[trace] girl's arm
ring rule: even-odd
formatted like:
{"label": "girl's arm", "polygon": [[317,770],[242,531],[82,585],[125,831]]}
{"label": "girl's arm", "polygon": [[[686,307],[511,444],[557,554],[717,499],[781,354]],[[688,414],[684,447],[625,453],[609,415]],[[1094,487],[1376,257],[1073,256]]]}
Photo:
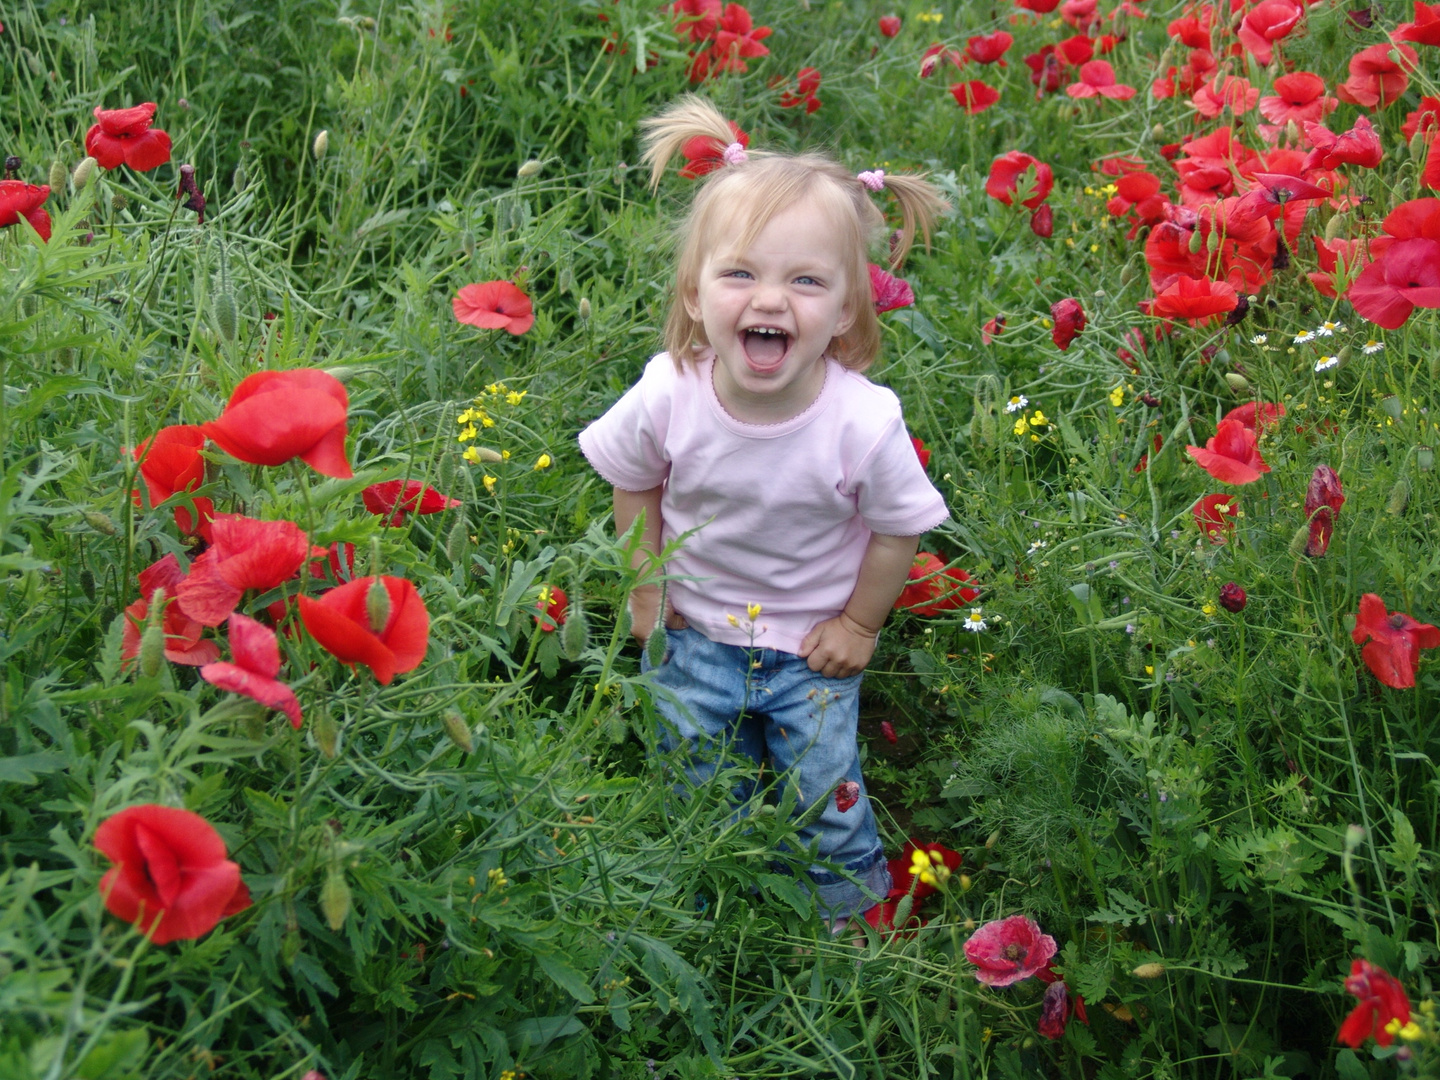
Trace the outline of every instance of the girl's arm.
{"label": "girl's arm", "polygon": [[829,678],[845,678],[863,671],[873,654],[879,631],[905,584],[919,544],[919,536],[895,536],[872,534],[863,559],[855,587],[841,615],[814,626],[803,641],[799,655],[807,659],[809,668]]}
{"label": "girl's arm", "polygon": [[[614,519],[617,537],[626,536],[642,509],[646,515],[640,545],[632,558],[632,568],[641,567],[661,550],[662,523],[661,502],[663,487],[658,486],[644,491],[636,492],[613,488]],[[629,600],[632,623],[631,634],[644,642],[656,625],[660,591],[657,584],[640,584],[633,589]]]}

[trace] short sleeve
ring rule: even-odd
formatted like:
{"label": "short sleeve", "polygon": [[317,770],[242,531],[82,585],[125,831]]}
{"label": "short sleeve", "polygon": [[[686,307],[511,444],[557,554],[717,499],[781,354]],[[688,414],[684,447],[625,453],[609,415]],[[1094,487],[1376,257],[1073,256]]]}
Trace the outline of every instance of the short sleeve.
{"label": "short sleeve", "polygon": [[903,421],[897,418],[886,430],[852,479],[861,518],[872,532],[891,536],[912,536],[924,533],[948,520],[949,514],[942,495],[931,483],[907,435]]}
{"label": "short sleeve", "polygon": [[662,485],[670,473],[670,463],[664,449],[671,395],[665,391],[673,384],[673,378],[667,381],[663,367],[672,364],[664,353],[649,363],[640,381],[628,391],[605,413],[579,434],[579,445],[588,461],[607,482],[625,491],[644,491]]}

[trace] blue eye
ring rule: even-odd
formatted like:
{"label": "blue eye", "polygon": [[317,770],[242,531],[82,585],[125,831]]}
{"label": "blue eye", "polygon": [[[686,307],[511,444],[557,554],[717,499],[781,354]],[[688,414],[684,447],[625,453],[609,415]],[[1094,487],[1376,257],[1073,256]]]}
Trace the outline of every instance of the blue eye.
{"label": "blue eye", "polygon": [[809,276],[801,276],[796,279],[797,284],[816,286],[822,284],[816,279]]}

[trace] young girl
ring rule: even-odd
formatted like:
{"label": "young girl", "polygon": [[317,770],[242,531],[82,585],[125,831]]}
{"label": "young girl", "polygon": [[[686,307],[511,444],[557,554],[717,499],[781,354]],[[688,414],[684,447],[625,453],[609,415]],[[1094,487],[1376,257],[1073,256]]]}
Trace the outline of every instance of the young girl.
{"label": "young girl", "polygon": [[702,183],[681,233],[675,289],[662,352],[648,363],[639,382],[580,435],[580,448],[613,488],[616,530],[623,536],[643,511],[643,561],[683,534],[683,547],[666,563],[666,611],[655,583],[636,588],[631,599],[634,632],[643,642],[653,630],[667,635],[655,706],[667,723],[661,748],[687,747],[688,775],[697,783],[710,778],[726,748],[770,763],[799,790],[801,813],[824,801],[824,809],[799,833],[829,865],[810,869],[822,913],[836,926],[885,897],[891,883],[872,810],[864,794],[856,739],[859,681],[917,550],[919,535],[948,519],[943,499],[930,484],[908,438],[897,397],[860,374],[877,358],[881,336],[872,301],[866,251],[884,240],[884,218],[873,201],[882,190],[896,197],[904,220],[890,262],[898,267],[918,225],[925,231],[945,202],[919,177],[869,172],[855,176],[826,156],[747,153],[722,115],[702,98],[688,97],[645,125],[654,188],[678,151],[692,158],[711,147],[719,164]]}

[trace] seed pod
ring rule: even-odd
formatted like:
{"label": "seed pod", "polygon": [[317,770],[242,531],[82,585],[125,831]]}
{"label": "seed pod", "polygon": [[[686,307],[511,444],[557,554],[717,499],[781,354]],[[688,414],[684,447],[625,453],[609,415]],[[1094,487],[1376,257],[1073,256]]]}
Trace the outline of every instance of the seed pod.
{"label": "seed pod", "polygon": [[366,613],[372,632],[378,635],[382,633],[387,625],[391,612],[391,599],[383,581],[379,576],[375,576],[366,592]]}
{"label": "seed pod", "polygon": [[1000,831],[997,829],[990,834],[987,838],[984,845],[987,850],[993,849],[994,846],[998,841],[1000,837]]}
{"label": "seed pod", "polygon": [[1386,504],[1386,512],[1393,516],[1398,516],[1402,514],[1407,506],[1411,491],[1411,486],[1408,476],[1402,474],[1395,482],[1390,491]]}
{"label": "seed pod", "polygon": [[118,213],[123,211],[128,208],[129,200],[125,193],[121,191],[115,191],[111,197],[111,205],[113,210]]}
{"label": "seed pod", "polygon": [[1299,527],[1289,543],[1288,550],[1292,557],[1299,558],[1305,555],[1309,540],[1310,529],[1308,522]]}
{"label": "seed pod", "polygon": [[1227,372],[1224,376],[1224,380],[1231,390],[1238,394],[1243,394],[1249,391],[1250,385],[1248,381],[1244,376],[1234,372]]}
{"label": "seed pod", "polygon": [[87,524],[96,531],[107,536],[115,536],[118,532],[118,528],[111,518],[105,514],[97,511],[86,511],[83,516]]}
{"label": "seed pod", "polygon": [[577,589],[576,594],[571,600],[566,621],[561,629],[561,638],[562,652],[565,658],[572,661],[578,660],[588,646],[589,638],[588,620]]}
{"label": "seed pod", "polygon": [[323,757],[332,760],[337,756],[339,729],[328,708],[322,708],[318,719],[313,726],[314,735]]}
{"label": "seed pod", "polygon": [[581,297],[578,306],[578,314],[581,319],[587,321],[590,319],[592,312],[590,301],[586,298]]}
{"label": "seed pod", "polygon": [[1154,140],[1158,142],[1164,137],[1165,131],[1163,125],[1160,123],[1156,123],[1151,130],[1151,135]]}
{"label": "seed pod", "polygon": [[152,678],[158,675],[164,660],[164,634],[163,627],[159,625],[147,625],[142,634],[139,652],[139,671],[145,678]]}
{"label": "seed pod", "polygon": [[650,634],[646,641],[646,658],[652,669],[657,669],[663,665],[667,649],[667,637],[663,626],[657,626]]}
{"label": "seed pod", "polygon": [[69,172],[61,161],[55,159],[50,166],[48,180],[52,193],[58,194],[64,191]]}
{"label": "seed pod", "polygon": [[1149,962],[1140,965],[1133,969],[1131,973],[1135,977],[1143,979],[1154,979],[1160,977],[1164,973],[1166,969],[1164,964],[1160,962]]}
{"label": "seed pod", "polygon": [[1431,131],[1426,130],[1422,124],[1408,142],[1408,150],[1411,157],[1418,160],[1425,156],[1429,140],[1431,136]]}
{"label": "seed pod", "polygon": [[322,129],[315,137],[312,144],[312,153],[315,160],[319,161],[324,158],[328,150],[328,130]]}
{"label": "seed pod", "polygon": [[501,462],[505,459],[502,454],[492,449],[485,447],[475,447],[477,455],[482,462],[493,463]]}
{"label": "seed pod", "polygon": [[526,179],[537,175],[543,167],[543,163],[535,159],[529,159],[520,165],[517,171],[517,177],[521,179]]}
{"label": "seed pod", "polygon": [[93,601],[95,597],[95,580],[93,572],[87,567],[80,570],[78,577],[79,584],[82,591],[89,600]]}
{"label": "seed pod", "polygon": [[457,710],[449,709],[444,712],[442,719],[445,732],[455,746],[467,754],[474,753],[474,743],[472,734],[466,722]]}
{"label": "seed pod", "polygon": [[1430,446],[1419,446],[1416,451],[1416,461],[1418,468],[1422,471],[1428,472],[1432,470],[1434,466],[1434,448]]}
{"label": "seed pod", "polygon": [[463,252],[468,259],[473,259],[475,255],[476,247],[475,235],[469,230],[465,230],[461,236],[461,244]]}
{"label": "seed pod", "polygon": [[320,896],[320,906],[330,928],[337,932],[342,929],[350,910],[352,897],[351,891],[345,879],[343,872],[337,869],[331,869],[327,874]]}
{"label": "seed pod", "polygon": [[77,191],[82,190],[94,177],[98,168],[98,161],[93,157],[87,156],[78,163],[71,177],[72,186]]}
{"label": "seed pod", "polygon": [[212,302],[212,310],[217,331],[225,341],[234,341],[237,337],[239,320],[238,305],[233,291],[227,288],[222,288],[215,293]]}
{"label": "seed pod", "polygon": [[557,289],[563,294],[569,293],[573,290],[574,282],[573,270],[567,265],[560,268],[557,278]]}
{"label": "seed pod", "polygon": [[1385,414],[1395,421],[1399,421],[1403,413],[1402,405],[1396,395],[1391,394],[1383,396],[1379,403],[1380,407]]}
{"label": "seed pod", "polygon": [[447,559],[453,567],[461,566],[465,561],[468,554],[469,542],[468,521],[463,515],[459,515],[447,536],[445,551]]}
{"label": "seed pod", "polygon": [[243,162],[236,166],[232,174],[232,187],[237,194],[242,192],[246,189],[248,178]]}

